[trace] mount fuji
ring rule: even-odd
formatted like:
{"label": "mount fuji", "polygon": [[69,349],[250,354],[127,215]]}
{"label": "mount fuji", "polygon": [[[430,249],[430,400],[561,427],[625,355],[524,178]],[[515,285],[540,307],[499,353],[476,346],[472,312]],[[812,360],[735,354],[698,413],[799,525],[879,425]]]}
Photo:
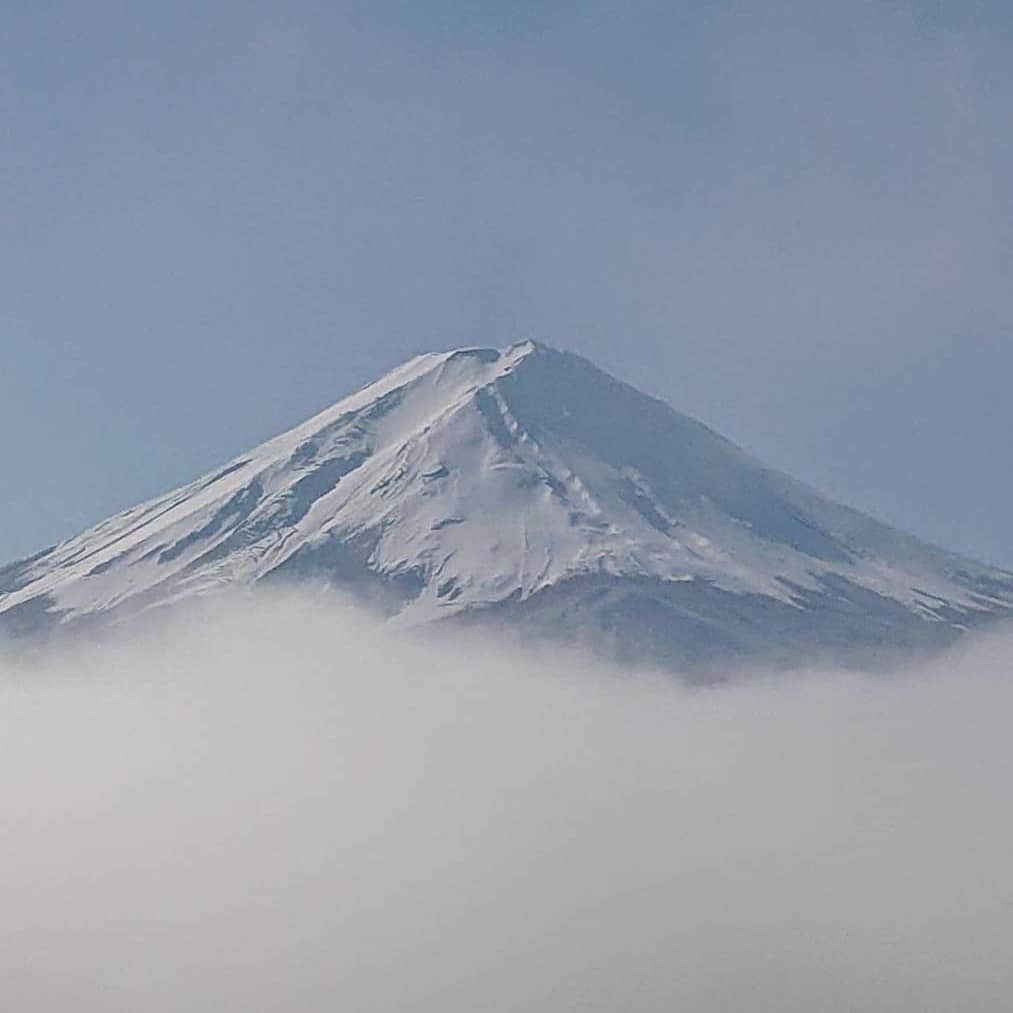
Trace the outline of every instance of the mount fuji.
{"label": "mount fuji", "polygon": [[184,487],[127,510],[52,548],[0,570],[0,632],[15,633],[116,621],[233,586],[288,581],[342,589],[402,627],[436,622],[521,631],[527,637],[574,643],[615,659],[693,670],[749,660],[782,666],[820,659],[867,664],[949,644],[966,630],[1013,617],[1013,574],[943,551],[838,503],[767,467],[704,425],[613,378],[578,356],[525,341],[504,349],[473,348],[419,356],[313,418]]}

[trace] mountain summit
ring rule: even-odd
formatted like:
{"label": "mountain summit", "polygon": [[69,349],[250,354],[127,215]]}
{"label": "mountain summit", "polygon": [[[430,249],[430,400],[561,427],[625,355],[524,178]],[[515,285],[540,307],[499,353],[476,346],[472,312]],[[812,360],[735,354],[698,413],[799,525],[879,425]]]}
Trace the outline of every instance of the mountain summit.
{"label": "mountain summit", "polygon": [[579,357],[527,341],[504,349],[473,348],[419,356],[313,418],[183,488],[132,508],[53,548],[0,570],[0,629],[13,630],[128,616],[226,587],[280,579],[321,582],[350,591],[401,624],[448,620],[519,627],[536,635],[583,644],[618,658],[680,667],[746,659],[790,663],[823,655],[842,660],[947,644],[965,629],[1013,615],[1013,575],[948,553],[836,503],[758,461],[702,424],[613,378]]}

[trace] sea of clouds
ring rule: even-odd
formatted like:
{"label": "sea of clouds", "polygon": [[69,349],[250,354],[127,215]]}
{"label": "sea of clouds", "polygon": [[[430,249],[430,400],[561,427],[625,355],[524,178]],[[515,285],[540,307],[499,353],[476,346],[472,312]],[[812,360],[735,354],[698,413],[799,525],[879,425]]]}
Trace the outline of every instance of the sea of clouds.
{"label": "sea of clouds", "polygon": [[1004,1011],[1013,1008],[1013,859],[1013,639],[988,637],[916,671],[889,677],[819,671],[693,690],[670,677],[597,666],[574,654],[522,653],[491,641],[395,638],[349,607],[297,597],[256,595],[210,604],[161,623],[0,659],[0,1007],[22,1013],[121,1011],[468,1011],[661,1011],[787,1013],[847,1011]]}

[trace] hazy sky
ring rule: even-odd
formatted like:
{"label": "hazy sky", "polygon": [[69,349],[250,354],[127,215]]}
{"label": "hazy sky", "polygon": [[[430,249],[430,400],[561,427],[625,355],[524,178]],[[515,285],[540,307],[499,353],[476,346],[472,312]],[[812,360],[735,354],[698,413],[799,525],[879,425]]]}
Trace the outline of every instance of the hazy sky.
{"label": "hazy sky", "polygon": [[129,504],[179,483],[292,424],[418,350],[537,337],[576,352],[718,428],[776,466],[943,544],[1012,566],[1010,438],[1013,434],[1013,128],[1013,17],[1008,4],[983,2],[501,3],[73,3],[8,0],[0,43],[0,433],[0,560],[29,552]]}

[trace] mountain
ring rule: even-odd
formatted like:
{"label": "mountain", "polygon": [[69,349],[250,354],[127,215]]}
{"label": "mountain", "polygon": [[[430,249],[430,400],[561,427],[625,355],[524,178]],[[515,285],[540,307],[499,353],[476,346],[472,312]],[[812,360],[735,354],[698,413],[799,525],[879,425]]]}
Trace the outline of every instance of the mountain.
{"label": "mountain", "polygon": [[476,348],[419,356],[306,422],[180,489],[124,512],[35,556],[0,569],[0,628],[15,632],[127,617],[226,587],[270,581],[308,581],[346,589],[402,625],[441,621],[519,629],[527,636],[574,642],[618,659],[701,668],[745,659],[788,664],[820,657],[869,660],[947,644],[966,629],[1013,616],[1013,575],[940,550],[823,497],[803,484],[768,468],[707,427],[598,370],[585,359],[526,341],[502,350]]}

